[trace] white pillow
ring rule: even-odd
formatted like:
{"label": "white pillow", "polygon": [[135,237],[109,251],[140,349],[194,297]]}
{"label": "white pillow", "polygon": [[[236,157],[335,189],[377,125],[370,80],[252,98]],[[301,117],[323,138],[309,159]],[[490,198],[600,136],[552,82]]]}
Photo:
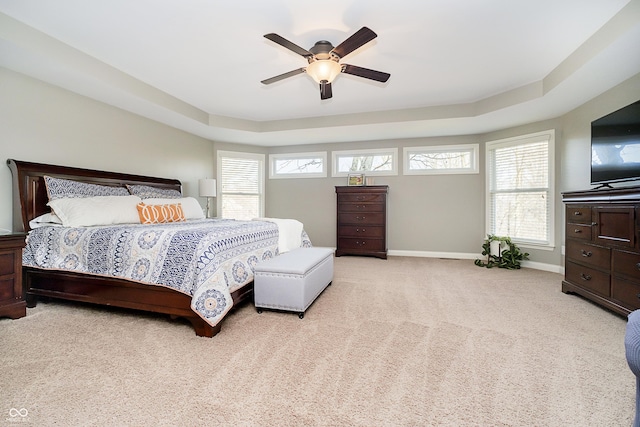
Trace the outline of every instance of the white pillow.
{"label": "white pillow", "polygon": [[33,229],[46,226],[62,226],[62,222],[59,217],[53,213],[46,213],[31,220],[29,223],[30,228]]}
{"label": "white pillow", "polygon": [[62,223],[65,227],[75,227],[131,223],[141,223],[136,206],[143,200],[137,196],[131,195],[129,196],[101,196],[81,198],[63,198],[50,201],[48,204],[56,215],[61,219]]}
{"label": "white pillow", "polygon": [[191,197],[187,197],[185,198],[154,198],[144,199],[144,203],[148,205],[154,205],[175,204],[180,203],[182,207],[186,219],[204,219],[205,217],[201,206],[195,198]]}

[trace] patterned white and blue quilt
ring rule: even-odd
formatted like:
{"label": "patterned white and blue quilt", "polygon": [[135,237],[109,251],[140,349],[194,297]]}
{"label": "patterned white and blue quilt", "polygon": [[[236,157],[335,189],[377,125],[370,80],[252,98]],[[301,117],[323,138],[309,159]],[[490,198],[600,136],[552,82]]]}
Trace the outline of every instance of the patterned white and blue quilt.
{"label": "patterned white and blue quilt", "polygon": [[[62,270],[126,279],[142,283],[165,286],[192,296],[191,308],[206,321],[213,326],[220,322],[233,305],[231,293],[252,281],[255,264],[278,254],[279,229],[275,223],[266,221],[242,221],[219,219],[204,219],[175,223],[147,225],[137,224],[123,224],[111,226],[71,228],[65,227],[48,227],[36,228],[29,233],[23,256],[23,265],[36,268]],[[302,246],[312,246],[307,236],[303,230]]]}

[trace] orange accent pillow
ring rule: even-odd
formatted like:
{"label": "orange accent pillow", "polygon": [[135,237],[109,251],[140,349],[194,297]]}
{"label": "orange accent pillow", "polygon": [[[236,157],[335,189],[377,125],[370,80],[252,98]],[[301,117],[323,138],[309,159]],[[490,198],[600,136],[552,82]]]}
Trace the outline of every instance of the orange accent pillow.
{"label": "orange accent pillow", "polygon": [[139,216],[141,224],[152,224],[159,223],[178,222],[185,221],[186,219],[181,203],[175,204],[153,205],[147,205],[143,203],[139,203],[137,206]]}

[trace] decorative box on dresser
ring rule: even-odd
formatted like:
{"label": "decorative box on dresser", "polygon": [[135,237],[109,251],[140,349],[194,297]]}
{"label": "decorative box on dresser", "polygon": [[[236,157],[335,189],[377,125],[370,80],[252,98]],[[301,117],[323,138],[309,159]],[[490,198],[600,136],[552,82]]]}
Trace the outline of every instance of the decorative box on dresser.
{"label": "decorative box on dresser", "polygon": [[24,297],[22,278],[22,250],[25,245],[25,234],[21,233],[13,233],[9,234],[0,234],[0,317],[7,317],[15,319],[26,316],[26,303]]}
{"label": "decorative box on dresser", "polygon": [[640,222],[640,187],[628,187],[563,193],[562,197],[566,208],[566,224],[565,279],[562,283],[562,292],[567,293],[576,293],[619,314],[626,315],[632,311],[640,308],[640,246],[639,242]]}
{"label": "decorative box on dresser", "polygon": [[373,186],[336,186],[337,200],[337,243],[336,256],[347,255],[354,255],[371,256],[386,259],[387,255],[386,233],[387,235],[386,216],[388,185],[375,185]]}

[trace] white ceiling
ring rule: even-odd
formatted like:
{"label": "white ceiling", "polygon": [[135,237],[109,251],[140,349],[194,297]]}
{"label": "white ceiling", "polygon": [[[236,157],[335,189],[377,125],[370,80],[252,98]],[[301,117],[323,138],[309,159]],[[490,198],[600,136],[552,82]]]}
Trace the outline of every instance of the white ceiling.
{"label": "white ceiling", "polygon": [[[0,0],[0,65],[140,115],[213,140],[270,146],[324,142],[338,142],[481,133],[560,116],[640,71],[640,0],[325,0],[320,4],[297,0],[120,0],[98,1],[76,0]],[[338,44],[365,25],[379,36],[340,61],[392,74],[387,84],[342,74],[333,82],[333,99],[320,100],[318,85],[304,73],[265,87],[259,81],[307,65],[304,58],[262,37],[271,31],[309,50],[318,39]]]}

